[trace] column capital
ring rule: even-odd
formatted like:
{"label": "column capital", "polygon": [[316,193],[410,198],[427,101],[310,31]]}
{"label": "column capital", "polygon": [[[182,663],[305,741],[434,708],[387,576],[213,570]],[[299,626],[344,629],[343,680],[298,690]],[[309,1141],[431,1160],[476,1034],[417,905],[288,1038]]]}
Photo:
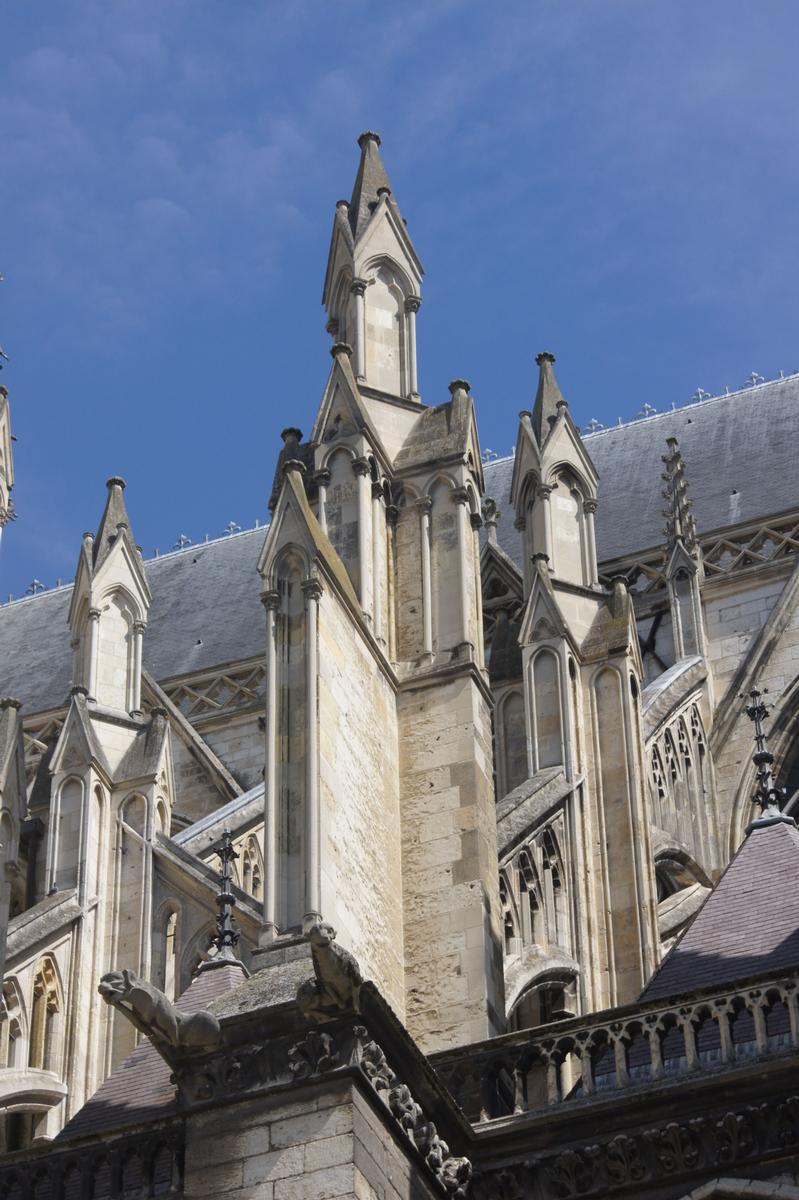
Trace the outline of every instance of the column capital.
{"label": "column capital", "polygon": [[550,497],[557,484],[548,484],[540,483],[536,489],[536,495],[541,499],[547,501]]}
{"label": "column capital", "polygon": [[134,632],[138,633],[143,635],[147,627],[146,621],[142,620],[137,620],[133,622],[132,628]]}
{"label": "column capital", "polygon": [[417,295],[407,296],[404,302],[404,308],[407,313],[417,313],[421,305],[421,298]]}
{"label": "column capital", "polygon": [[479,512],[470,512],[470,522],[473,530],[479,530],[483,524],[483,520]]}
{"label": "column capital", "polygon": [[353,472],[357,476],[365,476],[369,475],[371,470],[369,462],[365,457],[360,457],[353,460],[352,465]]}
{"label": "column capital", "polygon": [[350,292],[355,295],[364,296],[369,281],[362,278],[353,278],[350,285]]}
{"label": "column capital", "polygon": [[326,468],[322,468],[314,472],[312,479],[317,486],[327,487],[330,483],[331,475],[330,470]]}
{"label": "column capital", "polygon": [[468,505],[470,498],[468,490],[464,487],[460,487],[452,490],[451,496],[454,504]]}
{"label": "column capital", "polygon": [[90,607],[88,611],[88,615],[89,619],[94,620],[99,620],[101,613],[101,609],[94,607]]}
{"label": "column capital", "polygon": [[389,502],[386,507],[386,519],[389,526],[396,527],[399,515],[399,509],[397,505]]}
{"label": "column capital", "polygon": [[421,496],[416,502],[416,506],[422,515],[429,515],[432,509],[432,498],[429,496]]}
{"label": "column capital", "polygon": [[514,522],[514,528],[520,532],[524,532],[526,528],[526,516],[517,516]]}
{"label": "column capital", "polygon": [[261,597],[261,601],[267,611],[276,611],[280,603],[280,594],[277,590],[273,589],[262,592]]}
{"label": "column capital", "polygon": [[381,500],[383,497],[383,485],[378,481],[373,481],[372,486],[372,496],[373,500]]}
{"label": "column capital", "polygon": [[301,588],[308,601],[318,602],[321,598],[323,591],[322,583],[319,579],[314,577],[302,581]]}
{"label": "column capital", "polygon": [[592,515],[596,513],[598,508],[598,500],[590,498],[583,501],[583,513]]}

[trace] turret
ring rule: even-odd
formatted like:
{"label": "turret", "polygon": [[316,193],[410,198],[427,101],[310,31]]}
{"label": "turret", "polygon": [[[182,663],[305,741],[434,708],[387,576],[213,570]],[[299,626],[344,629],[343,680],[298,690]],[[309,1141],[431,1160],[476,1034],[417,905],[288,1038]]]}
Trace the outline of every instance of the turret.
{"label": "turret", "polygon": [[125,481],[113,476],[107,483],[108,493],[106,504],[96,535],[85,533],[82,541],[68,618],[72,637],[74,686],[85,689],[88,699],[103,707],[135,714],[140,712],[143,638],[151,597],[139,549],[135,543],[123,496]]}
{"label": "turret", "polygon": [[337,202],[322,301],[328,314],[327,328],[335,342],[347,342],[353,349],[353,366],[358,383],[386,398],[419,401],[416,362],[416,314],[419,308],[422,267],[392,192],[380,152],[381,138],[369,130],[358,137],[361,157],[351,199]]}
{"label": "turret", "polygon": [[531,564],[535,555],[545,555],[552,578],[586,587],[595,587],[598,583],[594,519],[597,503],[597,474],[569,412],[553,371],[554,355],[545,351],[538,355],[539,380],[532,412],[521,412],[511,497],[516,513],[516,525],[523,535],[525,593],[529,592],[535,579]]}

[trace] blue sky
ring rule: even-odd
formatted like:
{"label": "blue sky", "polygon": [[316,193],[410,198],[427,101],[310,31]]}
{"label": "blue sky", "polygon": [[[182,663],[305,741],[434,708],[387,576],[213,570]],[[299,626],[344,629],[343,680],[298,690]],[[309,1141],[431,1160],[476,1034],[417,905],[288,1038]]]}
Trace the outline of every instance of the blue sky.
{"label": "blue sky", "polygon": [[179,534],[218,536],[230,520],[248,528],[264,518],[281,427],[309,428],[330,365],[320,297],[334,203],[352,190],[361,129],[378,129],[392,185],[426,270],[419,326],[420,385],[426,403],[440,403],[455,375],[471,379],[484,446],[506,454],[514,443],[517,412],[532,401],[537,350],[554,350],[559,380],[578,423],[633,418],[645,402],[660,408],[687,401],[699,386],[716,393],[757,371],[769,378],[799,368],[796,301],[799,87],[796,59],[799,12],[794,2],[735,0],[405,0],[392,6],[363,0],[71,0],[34,5],[5,1],[3,15],[0,343],[11,357],[0,377],[10,391],[16,443],[16,521],[7,529],[0,554],[0,595],[21,594],[34,576],[50,585],[73,574],[81,532],[98,524],[108,474],[124,474],[133,528],[147,556],[171,548]]}

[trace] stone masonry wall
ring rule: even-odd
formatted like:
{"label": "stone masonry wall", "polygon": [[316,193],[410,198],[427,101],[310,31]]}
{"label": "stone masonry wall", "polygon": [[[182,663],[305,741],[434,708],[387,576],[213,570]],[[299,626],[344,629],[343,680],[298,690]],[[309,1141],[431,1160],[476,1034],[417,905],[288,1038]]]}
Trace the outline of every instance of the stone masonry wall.
{"label": "stone masonry wall", "polygon": [[339,941],[357,956],[365,977],[373,979],[401,1018],[405,1010],[403,958],[402,871],[399,805],[396,699],[393,688],[379,668],[370,649],[337,598],[328,589],[322,597],[319,634],[319,720],[322,869],[322,915],[337,928]]}
{"label": "stone masonry wall", "polygon": [[400,699],[403,872],[404,888],[407,1027],[426,1052],[491,1036],[504,1028],[504,1008],[495,808],[492,777],[490,712],[473,676],[466,673],[402,692]]}
{"label": "stone masonry wall", "polygon": [[324,1200],[335,1197],[369,1200],[429,1200],[435,1195],[421,1170],[410,1157],[411,1151],[398,1143],[386,1117],[375,1111],[356,1086],[348,1080],[245,1101],[187,1117],[184,1200]]}

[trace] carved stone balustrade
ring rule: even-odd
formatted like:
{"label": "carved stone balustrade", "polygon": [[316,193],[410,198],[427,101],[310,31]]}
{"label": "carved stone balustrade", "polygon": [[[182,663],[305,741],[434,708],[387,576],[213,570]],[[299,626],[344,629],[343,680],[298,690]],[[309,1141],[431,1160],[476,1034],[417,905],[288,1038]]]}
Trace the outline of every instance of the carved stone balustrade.
{"label": "carved stone balustrade", "polygon": [[731,1070],[756,1060],[796,1054],[799,1044],[799,973],[752,982],[735,990],[705,990],[667,1006],[658,1000],[557,1022],[433,1056],[432,1064],[471,1122],[482,1123],[558,1105],[586,1105],[597,1096],[677,1081],[685,1077]]}
{"label": "carved stone balustrade", "polygon": [[182,1122],[175,1122],[123,1137],[107,1137],[104,1141],[65,1147],[62,1152],[50,1144],[4,1157],[0,1166],[0,1197],[11,1200],[110,1200],[126,1197],[149,1198],[175,1196],[182,1192],[184,1164],[184,1131]]}

